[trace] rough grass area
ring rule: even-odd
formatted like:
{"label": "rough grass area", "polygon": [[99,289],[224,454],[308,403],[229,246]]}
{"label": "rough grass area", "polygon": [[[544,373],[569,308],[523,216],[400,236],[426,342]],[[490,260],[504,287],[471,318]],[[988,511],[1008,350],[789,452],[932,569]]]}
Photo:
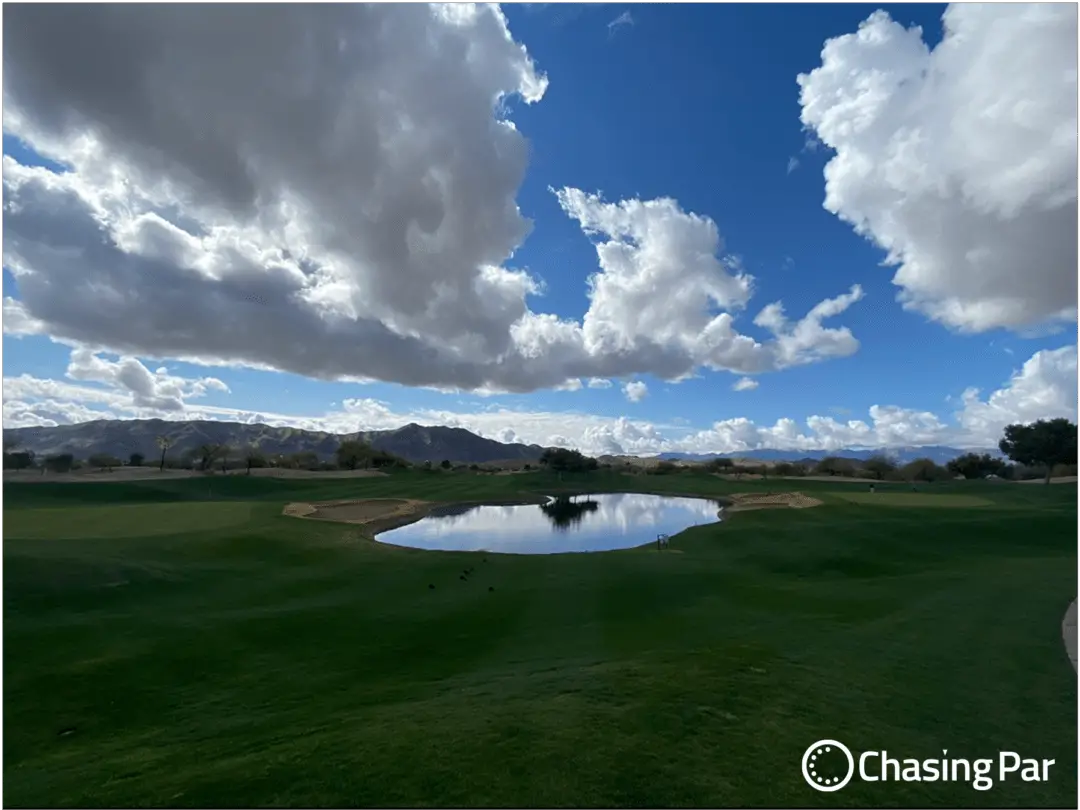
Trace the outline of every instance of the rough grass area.
{"label": "rough grass area", "polygon": [[839,498],[852,503],[900,507],[939,508],[975,508],[995,505],[992,500],[972,495],[952,494],[930,494],[914,492],[837,492],[832,494]]}
{"label": "rough grass area", "polygon": [[[973,481],[936,485],[928,497],[971,496],[1007,509],[874,509],[833,496],[828,484],[794,481],[790,487],[826,501],[820,508],[753,511],[682,533],[676,555],[641,549],[596,554],[527,556],[387,549],[363,538],[358,526],[282,516],[282,504],[352,498],[451,500],[528,497],[537,492],[651,491],[721,496],[757,486],[689,474],[628,479],[618,474],[483,476],[412,472],[359,481],[245,479],[73,485],[9,484],[4,487],[4,800],[6,806],[87,807],[619,806],[864,807],[1077,806],[1077,680],[1061,641],[1061,616],[1077,592],[1076,488],[1000,487]],[[798,765],[808,744],[825,737],[903,757],[992,757],[1002,749],[1056,761],[1045,784],[1010,779],[983,793],[959,783],[852,783],[838,793],[815,793],[803,782]],[[783,488],[772,479],[760,491]]]}

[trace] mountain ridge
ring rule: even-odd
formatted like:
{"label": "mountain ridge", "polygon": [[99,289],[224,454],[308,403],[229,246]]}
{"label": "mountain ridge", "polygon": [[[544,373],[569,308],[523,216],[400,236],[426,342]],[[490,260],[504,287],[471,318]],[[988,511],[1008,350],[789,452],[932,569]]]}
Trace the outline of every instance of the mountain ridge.
{"label": "mountain ridge", "polygon": [[445,459],[452,462],[487,463],[498,461],[535,461],[546,449],[538,445],[500,442],[479,436],[463,428],[409,424],[392,430],[360,431],[340,434],[298,428],[208,420],[175,421],[149,420],[97,420],[69,425],[4,429],[4,440],[39,455],[70,452],[82,459],[96,453],[107,453],[125,460],[133,453],[140,453],[148,459],[156,459],[160,454],[156,437],[166,434],[172,441],[168,456],[180,457],[204,444],[224,444],[235,447],[254,445],[267,455],[286,455],[312,451],[322,460],[331,460],[341,441],[358,440],[369,443],[373,448],[399,456],[415,463],[427,461],[438,463]]}
{"label": "mountain ridge", "polygon": [[[158,419],[137,420],[97,420],[69,425],[4,429],[4,439],[42,456],[69,451],[83,459],[95,453],[107,453],[125,460],[131,453],[141,453],[148,459],[157,458],[160,452],[156,442],[158,435],[168,435],[174,440],[168,455],[181,456],[204,444],[225,444],[236,447],[255,445],[268,455],[314,452],[323,460],[331,459],[340,441],[358,439],[415,463],[428,462],[489,463],[499,461],[537,461],[545,448],[538,444],[506,443],[482,437],[464,428],[435,425],[425,426],[412,422],[395,429],[342,433],[213,420],[170,421]],[[703,462],[719,458],[796,462],[835,456],[861,461],[883,453],[902,465],[916,458],[930,458],[941,465],[969,451],[1001,456],[996,448],[970,450],[940,445],[872,449],[852,448],[833,450],[780,450],[766,449],[704,454],[669,452],[651,456],[659,460]]]}
{"label": "mountain ridge", "polygon": [[663,453],[656,456],[661,460],[703,462],[721,458],[736,459],[748,459],[773,462],[819,461],[826,457],[837,457],[860,461],[865,461],[874,456],[883,455],[900,464],[904,464],[919,458],[928,458],[939,464],[944,464],[966,453],[989,454],[995,457],[1003,457],[998,448],[965,449],[942,445],[929,445],[882,448],[844,448],[833,450],[797,450],[787,451],[767,449],[740,451],[717,454]]}

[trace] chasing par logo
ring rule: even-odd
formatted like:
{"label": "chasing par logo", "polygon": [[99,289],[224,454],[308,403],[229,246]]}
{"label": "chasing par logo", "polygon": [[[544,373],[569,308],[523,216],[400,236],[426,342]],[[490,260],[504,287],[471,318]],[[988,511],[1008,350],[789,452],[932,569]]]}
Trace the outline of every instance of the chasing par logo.
{"label": "chasing par logo", "polygon": [[843,744],[835,740],[825,739],[813,743],[805,752],[802,759],[802,774],[807,783],[816,790],[823,792],[831,792],[839,790],[848,784],[855,771],[854,759],[850,750]]}
{"label": "chasing par logo", "polygon": [[995,785],[995,773],[999,783],[1015,773],[1023,782],[1047,782],[1054,759],[1025,759],[1015,752],[1000,751],[995,758],[949,758],[947,749],[943,750],[940,758],[919,759],[890,757],[887,751],[864,751],[856,758],[844,744],[831,738],[814,742],[803,754],[801,766],[802,774],[809,787],[822,792],[835,792],[845,787],[856,774],[862,782],[968,782],[974,790],[987,791]]}

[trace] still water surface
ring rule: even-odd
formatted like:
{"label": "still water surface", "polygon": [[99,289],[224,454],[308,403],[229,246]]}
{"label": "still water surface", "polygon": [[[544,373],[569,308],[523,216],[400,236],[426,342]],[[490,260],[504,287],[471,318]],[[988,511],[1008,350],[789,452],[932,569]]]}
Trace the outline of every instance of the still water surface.
{"label": "still water surface", "polygon": [[554,498],[542,505],[443,506],[419,521],[378,534],[376,540],[402,546],[433,550],[486,550],[494,552],[528,554],[603,551],[633,547],[656,542],[658,533],[673,535],[693,525],[717,522],[720,504],[710,499],[634,494],[607,494]]}

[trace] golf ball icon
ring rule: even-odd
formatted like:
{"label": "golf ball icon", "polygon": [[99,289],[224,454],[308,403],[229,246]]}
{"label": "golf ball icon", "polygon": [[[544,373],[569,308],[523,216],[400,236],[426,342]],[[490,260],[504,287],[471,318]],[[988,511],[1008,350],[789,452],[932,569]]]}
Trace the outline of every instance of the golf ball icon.
{"label": "golf ball icon", "polygon": [[801,767],[804,779],[813,789],[823,792],[833,792],[841,789],[851,780],[855,769],[854,760],[850,750],[843,744],[835,740],[826,739],[817,741],[807,748],[803,756]]}

